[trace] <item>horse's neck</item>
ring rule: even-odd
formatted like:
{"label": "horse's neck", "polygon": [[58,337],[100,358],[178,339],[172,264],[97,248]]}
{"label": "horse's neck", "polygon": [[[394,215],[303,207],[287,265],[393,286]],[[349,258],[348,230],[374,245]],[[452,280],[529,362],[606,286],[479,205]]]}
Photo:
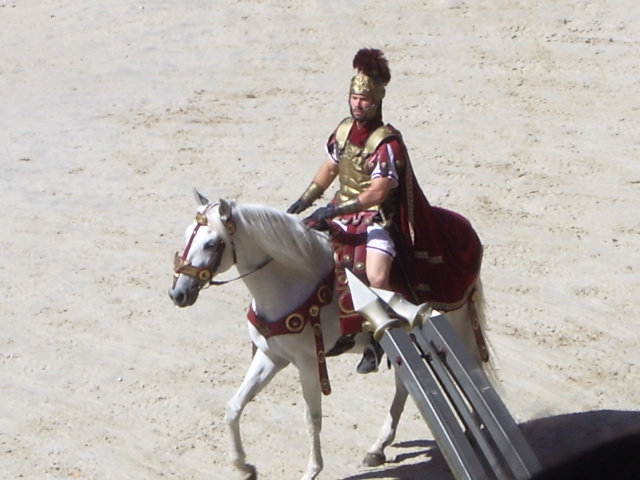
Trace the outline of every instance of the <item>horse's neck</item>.
{"label": "horse's neck", "polygon": [[[277,320],[290,313],[294,309],[305,301],[332,268],[333,262],[330,251],[322,252],[310,252],[293,262],[307,262],[311,265],[290,265],[294,257],[282,258],[282,254],[276,252],[277,248],[272,252],[269,247],[262,247],[260,242],[255,240],[256,232],[251,231],[249,226],[245,224],[238,227],[242,232],[237,234],[237,268],[241,275],[247,274],[270,259],[272,260],[259,270],[244,277],[244,282],[254,299],[257,313],[267,320]],[[273,240],[273,243],[284,240],[290,234],[286,231],[281,239]],[[294,237],[300,232],[292,232],[290,236]],[[286,230],[287,226],[283,223],[282,228]],[[322,253],[322,258],[317,257]],[[265,243],[271,245],[271,241]]]}

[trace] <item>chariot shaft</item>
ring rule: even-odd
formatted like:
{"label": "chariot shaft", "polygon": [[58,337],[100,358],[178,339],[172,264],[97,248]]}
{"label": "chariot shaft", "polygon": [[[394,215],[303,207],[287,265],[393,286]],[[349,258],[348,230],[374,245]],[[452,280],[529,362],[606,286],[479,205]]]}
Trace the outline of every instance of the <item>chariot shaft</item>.
{"label": "chariot shaft", "polygon": [[389,329],[381,340],[381,344],[430,429],[456,480],[501,479],[529,479],[540,470],[540,465],[535,455],[502,401],[482,370],[472,358],[444,316],[432,317],[422,329],[414,329],[410,333],[398,328]]}
{"label": "chariot shaft", "polygon": [[[456,480],[518,480],[530,479],[541,470],[539,461],[504,404],[480,366],[474,359],[444,315],[428,317],[425,307],[413,307],[404,300],[400,306],[389,297],[369,288],[349,273],[349,281],[355,308],[368,318],[370,326],[431,431]],[[390,319],[390,310],[408,320],[411,330],[398,328],[398,322]],[[421,327],[415,317],[423,317],[424,323]]]}

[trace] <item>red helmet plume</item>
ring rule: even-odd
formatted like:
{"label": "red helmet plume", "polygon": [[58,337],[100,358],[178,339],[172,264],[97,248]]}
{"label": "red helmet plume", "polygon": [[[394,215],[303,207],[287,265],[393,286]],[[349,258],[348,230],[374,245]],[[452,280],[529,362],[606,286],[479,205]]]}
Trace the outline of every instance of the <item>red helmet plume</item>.
{"label": "red helmet plume", "polygon": [[380,82],[385,86],[389,83],[391,76],[387,60],[381,50],[363,48],[358,51],[354,57],[353,62],[353,67],[362,73]]}

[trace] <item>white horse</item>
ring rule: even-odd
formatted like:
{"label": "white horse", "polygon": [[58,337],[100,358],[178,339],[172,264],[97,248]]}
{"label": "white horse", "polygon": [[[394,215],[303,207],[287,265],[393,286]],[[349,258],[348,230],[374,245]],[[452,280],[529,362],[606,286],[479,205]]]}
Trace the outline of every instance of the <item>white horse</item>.
{"label": "white horse", "polygon": [[[186,307],[195,303],[202,288],[216,282],[211,279],[234,266],[253,297],[252,306],[255,312],[268,323],[284,318],[306,301],[333,269],[332,245],[326,234],[306,228],[298,218],[268,207],[230,204],[224,201],[212,203],[198,193],[201,204],[194,221],[186,230],[186,248],[181,256],[176,252],[174,282],[168,294],[177,306]],[[318,355],[312,325],[306,322],[298,333],[266,337],[250,322],[250,337],[257,349],[242,384],[226,406],[226,420],[229,429],[232,461],[246,479],[257,479],[256,467],[247,463],[239,427],[240,417],[247,403],[259,393],[279,371],[291,363],[298,368],[305,405],[305,417],[311,439],[310,457],[302,480],[315,479],[323,468],[320,440],[322,418]],[[368,450],[363,464],[377,467],[385,462],[384,450],[394,439],[398,422],[407,398],[407,390],[396,375],[394,397],[386,419],[377,439]],[[480,358],[470,321],[473,307],[482,320],[482,289],[478,280],[473,298],[457,311],[447,313],[448,318],[476,357]],[[340,336],[336,294],[321,310],[320,322],[324,344],[329,349]],[[355,343],[357,348],[350,351],[361,353],[366,341],[364,337]]]}

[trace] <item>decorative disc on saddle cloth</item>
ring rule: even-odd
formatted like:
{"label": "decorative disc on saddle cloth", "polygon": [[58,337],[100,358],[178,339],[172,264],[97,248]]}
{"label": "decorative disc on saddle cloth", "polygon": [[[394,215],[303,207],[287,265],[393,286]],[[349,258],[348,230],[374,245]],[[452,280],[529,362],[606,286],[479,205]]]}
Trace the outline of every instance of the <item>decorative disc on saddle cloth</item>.
{"label": "decorative disc on saddle cloth", "polygon": [[342,216],[337,221],[342,222],[342,227],[334,222],[329,222],[329,230],[333,244],[337,294],[339,310],[341,331],[342,335],[362,332],[362,324],[366,319],[354,309],[346,275],[345,268],[349,269],[366,284],[366,257],[367,227],[373,224],[377,212],[362,212],[354,214]]}
{"label": "decorative disc on saddle cloth", "polygon": [[422,238],[428,240],[412,250],[404,245],[399,250],[392,273],[392,286],[402,293],[411,301],[420,303],[427,302],[436,310],[451,311],[461,307],[473,288],[480,271],[483,249],[479,238],[468,220],[455,212],[437,207],[430,206],[430,219],[424,218],[420,225],[431,232]]}

